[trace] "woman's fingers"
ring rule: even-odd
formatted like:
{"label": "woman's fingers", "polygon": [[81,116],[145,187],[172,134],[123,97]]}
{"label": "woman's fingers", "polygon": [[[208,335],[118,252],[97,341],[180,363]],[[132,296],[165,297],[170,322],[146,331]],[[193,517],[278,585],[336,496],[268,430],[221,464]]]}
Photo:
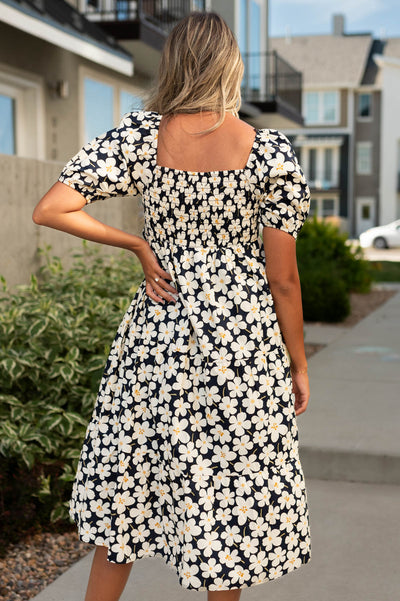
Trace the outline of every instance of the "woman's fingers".
{"label": "woman's fingers", "polygon": [[170,293],[176,295],[177,291],[168,281],[172,280],[172,275],[161,267],[156,256],[148,243],[139,251],[136,253],[140,261],[141,261],[146,281],[146,292],[150,298],[158,302],[164,303],[166,300],[176,302],[175,298]]}
{"label": "woman's fingers", "polygon": [[[166,299],[168,301],[176,302],[176,299],[170,293],[177,295],[176,289],[165,281],[165,280],[158,275],[156,275],[147,280],[146,287],[146,292],[153,300],[164,303]],[[169,274],[167,274],[170,278]]]}
{"label": "woman's fingers", "polygon": [[[165,281],[164,276],[161,276],[161,278],[158,274],[153,277],[152,282],[153,280],[156,287],[157,285],[163,289],[177,295],[177,291],[172,285]],[[167,275],[171,280],[172,278],[169,273]]]}
{"label": "woman's fingers", "polygon": [[146,281],[146,294],[155,301],[164,303],[165,301],[155,293],[152,287],[148,281]]}

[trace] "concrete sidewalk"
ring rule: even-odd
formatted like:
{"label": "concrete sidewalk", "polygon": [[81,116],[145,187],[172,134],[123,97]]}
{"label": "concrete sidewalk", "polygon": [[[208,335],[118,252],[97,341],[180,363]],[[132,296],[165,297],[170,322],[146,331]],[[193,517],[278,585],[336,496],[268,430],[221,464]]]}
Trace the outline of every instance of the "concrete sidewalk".
{"label": "concrete sidewalk", "polygon": [[[300,451],[309,497],[312,545],[312,558],[310,563],[279,579],[243,590],[242,599],[252,601],[338,601],[396,601],[400,595],[400,573],[397,566],[400,553],[400,523],[398,517],[400,505],[400,386],[400,292],[353,328],[327,329],[325,339],[319,326],[308,327],[307,342],[324,342],[329,345],[310,359],[311,399],[307,411],[298,418]],[[206,599],[206,594],[180,588],[175,572],[159,558],[138,560],[135,564],[121,601],[177,601]],[[34,598],[34,601],[83,601],[92,557],[92,552]]]}
{"label": "concrete sidewalk", "polygon": [[[376,485],[357,483],[320,481],[306,478],[309,502],[312,549],[312,558],[308,564],[281,578],[251,588],[243,589],[240,601],[398,601],[400,588],[400,573],[398,569],[398,559],[400,555],[400,526],[398,516],[400,501],[400,487],[388,485]],[[120,601],[206,601],[206,593],[186,590],[179,585],[175,572],[158,557],[136,561]],[[33,601],[83,601],[91,564],[93,551],[77,563],[37,596]]]}
{"label": "concrete sidewalk", "polygon": [[[307,411],[298,418],[300,450],[305,475],[312,478],[344,480],[377,483],[400,484],[400,292],[355,326],[340,333],[331,343],[309,360],[311,396]],[[306,338],[311,343],[321,339],[321,326],[314,326],[306,330]]]}

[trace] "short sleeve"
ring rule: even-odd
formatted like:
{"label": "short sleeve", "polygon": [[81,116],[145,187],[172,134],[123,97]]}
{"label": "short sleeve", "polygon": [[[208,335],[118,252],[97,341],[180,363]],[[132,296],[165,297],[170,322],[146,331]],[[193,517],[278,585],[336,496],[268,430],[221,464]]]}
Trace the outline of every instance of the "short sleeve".
{"label": "short sleeve", "polygon": [[58,180],[81,193],[88,204],[97,200],[104,199],[114,196],[137,196],[141,191],[132,175],[132,161],[135,157],[135,145],[133,144],[140,136],[132,118],[134,114],[127,113],[117,127],[100,135],[82,147],[80,151],[69,160],[62,170]]}
{"label": "short sleeve", "polygon": [[286,136],[277,130],[266,130],[264,153],[264,186],[259,205],[259,226],[277,228],[290,234],[296,239],[309,213],[310,205],[310,191],[307,182],[292,145]]}

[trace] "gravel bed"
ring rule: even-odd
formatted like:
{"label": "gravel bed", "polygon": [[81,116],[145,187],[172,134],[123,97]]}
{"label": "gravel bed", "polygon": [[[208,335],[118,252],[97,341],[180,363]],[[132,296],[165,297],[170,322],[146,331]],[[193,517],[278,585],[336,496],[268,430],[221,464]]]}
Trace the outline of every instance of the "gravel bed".
{"label": "gravel bed", "polygon": [[[91,551],[94,547],[79,540],[76,529],[61,533],[40,533],[29,536],[8,548],[6,556],[0,560],[0,601],[27,601],[36,595],[77,561]],[[351,294],[352,313],[346,320],[336,325],[352,327],[396,293],[392,290],[373,290],[368,294]],[[319,344],[306,344],[306,354],[308,358],[326,346]]]}
{"label": "gravel bed", "polygon": [[76,530],[70,532],[58,533],[39,533],[28,537],[10,546],[5,557],[0,560],[0,601],[27,601],[36,595],[63,573],[73,564],[92,550],[94,546],[80,542]]}

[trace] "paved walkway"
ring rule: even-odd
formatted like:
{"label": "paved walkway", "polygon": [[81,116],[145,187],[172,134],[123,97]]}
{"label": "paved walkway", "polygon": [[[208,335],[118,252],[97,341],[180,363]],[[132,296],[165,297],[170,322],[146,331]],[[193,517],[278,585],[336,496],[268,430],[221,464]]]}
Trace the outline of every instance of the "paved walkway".
{"label": "paved walkway", "polygon": [[[311,399],[307,411],[298,418],[300,452],[308,490],[311,520],[312,558],[310,563],[283,577],[243,591],[242,601],[294,601],[394,601],[399,598],[400,576],[398,561],[400,554],[400,522],[398,518],[400,503],[400,291],[384,305],[354,327],[326,331],[325,341],[329,345],[310,359]],[[138,560],[135,564],[121,601],[177,601],[206,599],[206,594],[185,590],[179,585],[175,573],[159,558]],[[91,552],[37,596],[33,601],[83,601],[92,557]],[[306,330],[307,342],[321,343],[322,331],[317,325]]]}
{"label": "paved walkway", "polygon": [[[310,371],[311,395],[308,410],[298,418],[300,444],[303,466],[306,477],[379,483],[400,484],[400,293],[396,293],[390,300],[351,329],[347,329],[309,361]],[[321,325],[306,331],[306,340],[316,343],[321,335]]]}

